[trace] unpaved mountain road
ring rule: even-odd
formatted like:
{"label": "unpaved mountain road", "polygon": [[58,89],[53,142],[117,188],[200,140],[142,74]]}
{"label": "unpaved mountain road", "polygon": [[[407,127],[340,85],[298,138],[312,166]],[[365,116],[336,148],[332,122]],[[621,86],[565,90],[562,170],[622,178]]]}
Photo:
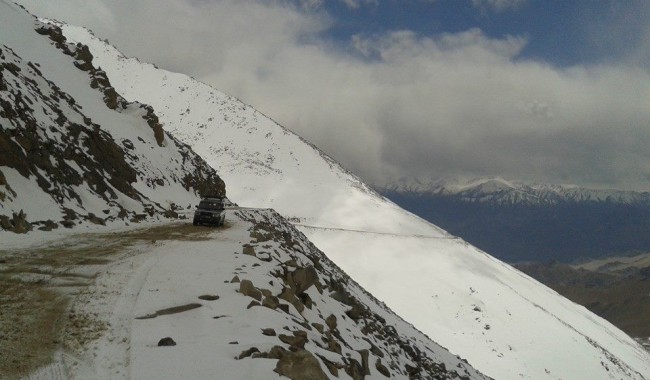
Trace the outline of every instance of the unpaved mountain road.
{"label": "unpaved mountain road", "polygon": [[22,249],[0,250],[0,379],[18,379],[51,362],[56,352],[72,352],[98,336],[105,327],[97,316],[75,313],[74,304],[95,281],[98,275],[113,263],[141,255],[159,240],[206,240],[218,229],[206,227],[196,227],[185,221],[119,232],[77,234],[43,246]]}

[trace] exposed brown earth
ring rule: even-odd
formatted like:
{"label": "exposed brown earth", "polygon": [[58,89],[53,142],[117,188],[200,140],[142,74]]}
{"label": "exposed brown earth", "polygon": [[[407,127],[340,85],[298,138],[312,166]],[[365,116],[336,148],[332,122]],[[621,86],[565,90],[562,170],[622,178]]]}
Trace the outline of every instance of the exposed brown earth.
{"label": "exposed brown earth", "polygon": [[105,328],[99,318],[73,311],[70,306],[75,297],[94,282],[95,278],[107,264],[132,255],[138,255],[142,250],[134,247],[154,243],[159,240],[205,240],[214,229],[193,227],[190,223],[176,223],[118,233],[94,233],[74,235],[46,247],[14,250],[0,250],[0,339],[0,379],[17,379],[52,361],[54,353],[59,349],[82,345],[98,337]]}

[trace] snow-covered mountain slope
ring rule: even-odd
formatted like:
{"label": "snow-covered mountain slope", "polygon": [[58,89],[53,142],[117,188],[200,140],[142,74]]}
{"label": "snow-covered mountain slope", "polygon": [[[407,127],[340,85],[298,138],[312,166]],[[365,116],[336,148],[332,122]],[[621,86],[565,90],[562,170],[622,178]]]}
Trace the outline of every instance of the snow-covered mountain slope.
{"label": "snow-covered mountain slope", "polygon": [[[468,364],[434,343],[371,296],[344,273],[298,231],[275,212],[268,210],[243,210],[228,213],[228,227],[220,229],[193,228],[187,223],[166,226],[159,231],[144,229],[129,232],[133,236],[156,236],[172,230],[184,230],[188,235],[142,246],[135,252],[125,254],[100,269],[93,284],[81,291],[70,307],[72,318],[64,319],[84,323],[68,323],[61,332],[64,349],[55,355],[56,361],[33,372],[31,378],[51,378],[59,372],[72,379],[273,379],[280,378],[303,379],[487,379]],[[90,239],[111,241],[111,236],[96,233]],[[54,275],[44,280],[52,285],[61,280]],[[80,266],[70,270],[70,274],[88,271]]]}
{"label": "snow-covered mountain slope", "polygon": [[591,189],[574,185],[528,183],[519,181],[511,181],[496,177],[494,178],[477,178],[471,179],[445,178],[432,181],[422,181],[402,179],[384,187],[382,191],[386,192],[420,194],[426,195],[454,197],[467,202],[482,202],[498,204],[548,205],[571,202],[606,202],[626,204],[637,204],[650,205],[650,193],[629,191]]}
{"label": "snow-covered mountain slope", "polygon": [[216,193],[225,193],[224,184],[215,171],[185,145],[164,133],[152,108],[139,103],[127,103],[112,88],[104,72],[93,67],[91,56],[86,48],[68,45],[58,29],[38,22],[34,17],[15,5],[2,0],[0,16],[0,219],[2,229],[23,232],[34,227],[50,229],[63,225],[68,227],[87,222],[99,224],[117,220],[134,221],[157,214],[174,215],[176,211],[196,202],[198,190],[212,189]]}
{"label": "snow-covered mountain slope", "polygon": [[184,75],[171,73],[123,56],[113,48],[81,28],[63,25],[64,35],[87,45],[116,88],[128,99],[152,104],[167,129],[189,144],[224,176],[233,200],[243,205],[274,208],[297,223],[302,231],[335,262],[395,311],[440,344],[463,357],[484,374],[500,379],[530,378],[537,379],[637,379],[650,378],[650,357],[637,343],[607,322],[572,303],[528,277],[403,210],[379,196],[316,149],[246,105]]}

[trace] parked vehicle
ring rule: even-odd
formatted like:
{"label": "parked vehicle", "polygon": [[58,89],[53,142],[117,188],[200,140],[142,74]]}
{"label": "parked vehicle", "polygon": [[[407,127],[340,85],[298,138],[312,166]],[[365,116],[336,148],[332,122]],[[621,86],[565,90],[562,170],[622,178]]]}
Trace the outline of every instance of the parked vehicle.
{"label": "parked vehicle", "polygon": [[206,197],[201,200],[194,213],[193,221],[193,225],[208,224],[218,226],[223,226],[225,221],[225,202],[224,198],[214,197]]}

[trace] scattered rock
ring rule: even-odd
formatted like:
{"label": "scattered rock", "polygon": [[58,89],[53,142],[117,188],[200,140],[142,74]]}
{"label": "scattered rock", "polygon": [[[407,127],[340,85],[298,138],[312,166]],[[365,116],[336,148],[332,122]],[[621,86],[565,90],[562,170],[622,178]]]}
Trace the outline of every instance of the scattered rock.
{"label": "scattered rock", "polygon": [[282,342],[290,345],[292,349],[303,349],[305,345],[308,340],[306,332],[302,331],[294,331],[292,336],[281,334],[278,337]]}
{"label": "scattered rock", "polygon": [[324,325],[323,325],[319,323],[312,323],[311,325],[320,333],[322,334],[324,331]]}
{"label": "scattered rock", "polygon": [[299,313],[302,313],[305,307],[303,303],[296,297],[294,292],[292,288],[287,287],[283,291],[279,297],[279,298],[287,301],[293,305]]}
{"label": "scattered rock", "polygon": [[262,297],[262,293],[257,288],[253,286],[252,282],[249,280],[242,280],[240,283],[240,288],[239,290],[241,294],[251,297],[257,300],[257,301],[261,301]]}
{"label": "scattered rock", "polygon": [[349,361],[348,365],[345,368],[345,372],[354,380],[364,380],[365,376],[365,373],[361,364],[355,359],[348,359]]}
{"label": "scattered rock", "polygon": [[256,306],[260,306],[261,305],[258,301],[252,300],[254,301],[251,301],[247,307],[247,309],[249,309]]}
{"label": "scattered rock", "polygon": [[375,362],[375,367],[379,373],[380,373],[386,377],[390,378],[391,376],[390,372],[387,367],[386,367],[382,364],[381,359],[377,359],[376,364]]}
{"label": "scattered rock", "polygon": [[280,306],[280,303],[278,298],[274,296],[269,296],[271,297],[265,297],[263,301],[261,305],[274,310]]}
{"label": "scattered rock", "polygon": [[289,267],[292,267],[297,268],[298,266],[297,261],[296,263],[295,259],[292,259],[285,261],[284,264]]}
{"label": "scattered rock", "polygon": [[230,283],[238,283],[240,282],[240,278],[236,275],[231,279]]}
{"label": "scattered rock", "polygon": [[331,315],[327,317],[325,321],[330,330],[336,330],[337,326],[337,319],[335,315],[333,314],[329,314]]}
{"label": "scattered rock", "polygon": [[176,344],[176,342],[170,337],[161,338],[157,345],[160,347],[163,346],[175,346]]}
{"label": "scattered rock", "polygon": [[295,352],[286,352],[279,360],[274,371],[282,376],[285,376],[293,380],[328,380],[327,376],[323,371],[318,361],[309,351],[304,350],[300,350]]}
{"label": "scattered rock", "polygon": [[202,295],[198,297],[199,299],[209,301],[214,301],[219,299],[221,297],[217,295]]}
{"label": "scattered rock", "polygon": [[319,357],[323,362],[326,366],[329,372],[334,376],[338,378],[338,372],[339,368],[343,368],[344,367],[336,364],[338,363],[335,363],[329,360],[323,356],[322,355],[318,355]]}
{"label": "scattered rock", "polygon": [[239,360],[250,356],[255,353],[259,353],[260,352],[258,348],[254,347],[250,347],[252,348],[242,351],[240,354],[237,358]]}
{"label": "scattered rock", "polygon": [[276,333],[274,329],[272,328],[264,328],[266,329],[262,329],[262,334],[266,336],[276,336]]}
{"label": "scattered rock", "polygon": [[245,245],[243,248],[243,254],[253,256],[255,256],[255,250],[253,246],[249,245]]}
{"label": "scattered rock", "polygon": [[319,281],[317,272],[313,266],[309,266],[305,268],[299,268],[295,270],[292,274],[293,281],[295,285],[295,294],[300,294],[307,290],[313,285]]}
{"label": "scattered rock", "polygon": [[288,352],[284,347],[277,345],[276,345],[269,351],[267,357],[271,359],[280,359]]}
{"label": "scattered rock", "polygon": [[367,311],[365,307],[364,307],[360,304],[355,304],[350,310],[346,311],[346,315],[350,316],[349,317],[355,321],[357,321],[363,317],[364,317]]}

